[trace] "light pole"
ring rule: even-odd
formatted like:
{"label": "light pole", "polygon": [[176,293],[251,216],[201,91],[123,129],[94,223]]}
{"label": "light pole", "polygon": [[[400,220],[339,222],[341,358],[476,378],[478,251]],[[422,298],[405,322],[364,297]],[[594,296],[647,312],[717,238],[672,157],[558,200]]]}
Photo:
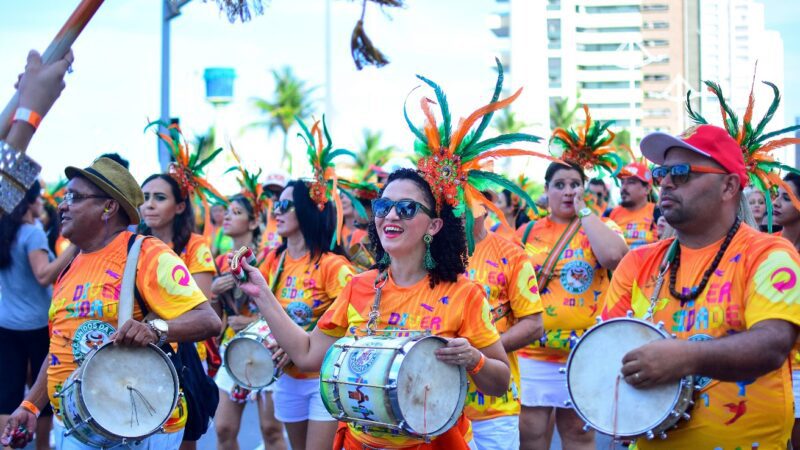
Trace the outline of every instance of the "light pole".
{"label": "light pole", "polygon": [[[163,0],[162,7],[162,30],[161,75],[161,94],[160,117],[161,123],[170,124],[170,21],[174,18],[180,15],[180,8],[191,0]],[[171,161],[171,153],[165,142],[157,138],[159,163],[162,171],[166,171]],[[166,133],[167,130],[160,128],[159,133]]]}

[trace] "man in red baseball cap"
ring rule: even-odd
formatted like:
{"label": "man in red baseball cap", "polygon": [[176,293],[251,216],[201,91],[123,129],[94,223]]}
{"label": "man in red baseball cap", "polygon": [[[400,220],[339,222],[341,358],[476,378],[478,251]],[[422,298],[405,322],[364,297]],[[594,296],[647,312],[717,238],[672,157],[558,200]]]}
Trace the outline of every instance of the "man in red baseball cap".
{"label": "man in red baseball cap", "polygon": [[645,162],[634,162],[624,167],[617,176],[621,179],[621,204],[612,210],[609,216],[622,230],[626,242],[631,249],[657,241],[656,225],[654,219],[655,204],[648,200],[652,191],[652,173]]}
{"label": "man in red baseball cap", "polygon": [[630,309],[636,317],[660,323],[678,339],[661,339],[627,352],[619,363],[626,383],[637,389],[650,389],[656,386],[677,385],[682,380],[697,386],[696,405],[674,430],[667,431],[662,439],[638,442],[639,449],[758,448],[787,448],[793,422],[791,373],[788,358],[800,324],[800,257],[789,241],[762,233],[744,224],[737,213],[747,176],[741,147],[724,129],[703,124],[678,137],[656,132],[641,140],[642,154],[658,165],[652,170],[653,180],[661,186],[660,209],[678,236],[630,251],[618,265],[606,295],[603,318],[624,317]]}

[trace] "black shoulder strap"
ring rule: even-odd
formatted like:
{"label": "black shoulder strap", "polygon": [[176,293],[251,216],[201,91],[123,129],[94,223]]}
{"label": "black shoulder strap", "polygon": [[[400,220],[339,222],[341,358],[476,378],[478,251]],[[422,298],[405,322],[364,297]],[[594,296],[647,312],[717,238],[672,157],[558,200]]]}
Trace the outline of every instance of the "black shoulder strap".
{"label": "black shoulder strap", "polygon": [[[147,316],[149,314],[149,310],[146,305],[142,297],[137,285],[134,280],[134,297],[139,307],[142,312],[143,316]],[[127,252],[129,252],[135,242],[138,235],[134,233],[129,239],[127,246]],[[143,239],[147,239],[148,237],[144,235]]]}

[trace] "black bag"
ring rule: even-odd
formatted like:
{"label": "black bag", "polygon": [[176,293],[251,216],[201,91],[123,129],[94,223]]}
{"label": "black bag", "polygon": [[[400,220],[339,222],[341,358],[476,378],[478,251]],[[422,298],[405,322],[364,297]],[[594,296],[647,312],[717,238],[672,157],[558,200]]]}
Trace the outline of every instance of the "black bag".
{"label": "black bag", "polygon": [[[183,441],[197,441],[209,428],[210,420],[214,417],[219,401],[219,390],[213,379],[206,374],[201,362],[194,343],[188,342],[180,342],[177,352],[173,350],[170,344],[166,343],[160,347],[170,358],[177,372],[180,385],[186,400],[187,408],[187,422],[184,430]],[[149,311],[138,289],[134,284],[135,298],[144,316],[148,315]],[[132,235],[128,243],[128,251],[136,240],[136,235]]]}

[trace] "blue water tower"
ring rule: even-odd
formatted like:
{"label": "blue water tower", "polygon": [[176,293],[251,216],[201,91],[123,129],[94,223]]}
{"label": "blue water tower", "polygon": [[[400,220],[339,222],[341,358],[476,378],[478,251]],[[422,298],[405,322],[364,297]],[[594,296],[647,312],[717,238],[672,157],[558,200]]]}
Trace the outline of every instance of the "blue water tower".
{"label": "blue water tower", "polygon": [[215,106],[222,106],[231,103],[233,99],[233,84],[236,77],[234,68],[224,68],[218,67],[216,68],[206,68],[204,72],[204,78],[206,85],[206,99]]}

